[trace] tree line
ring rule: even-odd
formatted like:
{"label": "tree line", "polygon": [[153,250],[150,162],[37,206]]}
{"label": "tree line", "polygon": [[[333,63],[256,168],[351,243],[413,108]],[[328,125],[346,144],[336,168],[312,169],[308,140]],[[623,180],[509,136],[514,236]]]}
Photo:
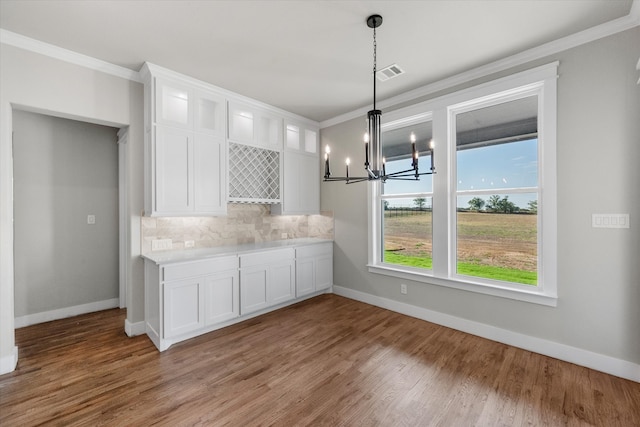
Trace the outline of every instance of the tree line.
{"label": "tree line", "polygon": [[[499,195],[491,195],[487,201],[479,197],[475,197],[468,201],[469,210],[478,212],[483,211],[503,213],[514,213],[522,211],[522,209],[509,200],[509,196],[500,197]],[[528,202],[528,209],[525,210],[529,213],[537,213],[537,200],[532,200]]]}
{"label": "tree line", "polygon": [[[511,201],[509,200],[509,196],[500,197],[499,195],[493,195],[489,197],[487,201],[479,197],[472,198],[468,203],[470,211],[481,212],[504,213],[508,214],[522,212],[537,214],[537,200],[532,200],[528,202],[528,208],[524,210]],[[424,210],[427,200],[428,199],[420,197],[421,198],[414,198],[413,203],[416,210]],[[384,210],[392,209],[389,204],[385,199],[384,204]],[[403,209],[412,209],[410,208],[400,208]]]}

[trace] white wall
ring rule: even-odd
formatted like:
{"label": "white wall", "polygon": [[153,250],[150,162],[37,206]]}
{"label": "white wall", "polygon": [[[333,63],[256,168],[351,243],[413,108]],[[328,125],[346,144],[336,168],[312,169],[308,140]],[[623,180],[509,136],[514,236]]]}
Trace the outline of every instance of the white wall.
{"label": "white wall", "polygon": [[129,205],[129,246],[131,250],[128,273],[127,320],[132,323],[141,322],[144,318],[144,291],[142,262],[139,257],[140,245],[140,232],[139,227],[143,201],[143,86],[139,83],[55,59],[5,44],[0,44],[0,125],[0,373],[12,370],[17,356],[14,337],[13,209],[12,175],[12,113],[14,108],[32,110],[48,114],[117,127],[129,127],[129,135],[127,144],[129,185],[128,191]]}
{"label": "white wall", "polygon": [[[14,221],[14,312],[15,318],[34,318],[35,314],[91,303],[117,301],[119,296],[118,149],[117,128],[110,127],[23,111],[13,110]],[[95,224],[87,224],[88,214],[95,215]]]}
{"label": "white wall", "polygon": [[[634,372],[629,376],[640,379],[640,335],[638,331],[640,324],[640,204],[640,89],[636,64],[640,55],[640,27],[629,30],[464,85],[466,87],[559,59],[557,156],[558,166],[558,261],[559,267],[557,307],[550,307],[393,278],[369,273],[367,269],[367,199],[364,184],[345,185],[325,182],[321,189],[322,210],[334,210],[335,225],[334,281],[337,285],[375,298],[405,303],[411,306],[529,337],[531,343],[550,342],[592,354],[603,355],[603,359],[626,362]],[[363,117],[321,129],[321,143],[331,145],[332,158],[339,159],[361,152],[361,138],[365,122]],[[630,213],[631,229],[591,229],[591,213]],[[400,282],[408,284],[408,295],[400,295]]]}

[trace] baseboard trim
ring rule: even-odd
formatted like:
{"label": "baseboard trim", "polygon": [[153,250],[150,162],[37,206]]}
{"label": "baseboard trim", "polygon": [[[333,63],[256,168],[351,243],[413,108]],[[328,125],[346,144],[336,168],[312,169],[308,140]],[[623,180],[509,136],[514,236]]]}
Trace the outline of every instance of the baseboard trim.
{"label": "baseboard trim", "polygon": [[127,319],[125,319],[125,333],[130,337],[142,335],[146,333],[145,321],[135,322],[131,322]]}
{"label": "baseboard trim", "polygon": [[4,356],[0,358],[0,375],[12,372],[16,369],[18,360],[18,347],[14,346],[10,355]]}
{"label": "baseboard trim", "polygon": [[358,291],[340,286],[334,285],[332,290],[335,294],[410,316],[495,341],[572,363],[640,383],[640,364],[638,364],[563,344],[526,335],[423,308]]}
{"label": "baseboard trim", "polygon": [[16,329],[40,323],[56,320],[83,314],[119,307],[119,299],[116,298],[84,304],[43,312],[17,317],[14,320],[14,326]]}

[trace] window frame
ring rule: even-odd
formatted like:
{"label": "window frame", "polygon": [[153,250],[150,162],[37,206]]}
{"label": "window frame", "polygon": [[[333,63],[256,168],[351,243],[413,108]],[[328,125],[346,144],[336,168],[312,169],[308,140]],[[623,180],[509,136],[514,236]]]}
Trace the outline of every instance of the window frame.
{"label": "window frame", "polygon": [[[433,177],[432,198],[433,250],[433,270],[384,263],[382,252],[383,237],[382,233],[383,207],[380,182],[370,182],[368,194],[368,219],[369,239],[368,272],[409,280],[556,307],[557,301],[557,214],[556,153],[557,75],[558,61],[455,92],[383,114],[382,132],[420,121],[432,120],[436,173]],[[538,274],[538,285],[533,286],[461,275],[456,274],[456,221],[457,203],[455,114],[533,95],[538,96],[538,212],[537,216]]]}

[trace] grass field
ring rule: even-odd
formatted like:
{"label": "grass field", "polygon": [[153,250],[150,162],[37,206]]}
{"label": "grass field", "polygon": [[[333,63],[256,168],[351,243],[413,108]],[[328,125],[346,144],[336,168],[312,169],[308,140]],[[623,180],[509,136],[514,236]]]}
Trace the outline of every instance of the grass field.
{"label": "grass field", "polygon": [[[458,212],[457,269],[458,274],[533,285],[537,283],[537,215]],[[431,212],[413,212],[403,215],[387,210],[384,221],[385,247],[385,262],[430,269],[431,265],[432,231]]]}

